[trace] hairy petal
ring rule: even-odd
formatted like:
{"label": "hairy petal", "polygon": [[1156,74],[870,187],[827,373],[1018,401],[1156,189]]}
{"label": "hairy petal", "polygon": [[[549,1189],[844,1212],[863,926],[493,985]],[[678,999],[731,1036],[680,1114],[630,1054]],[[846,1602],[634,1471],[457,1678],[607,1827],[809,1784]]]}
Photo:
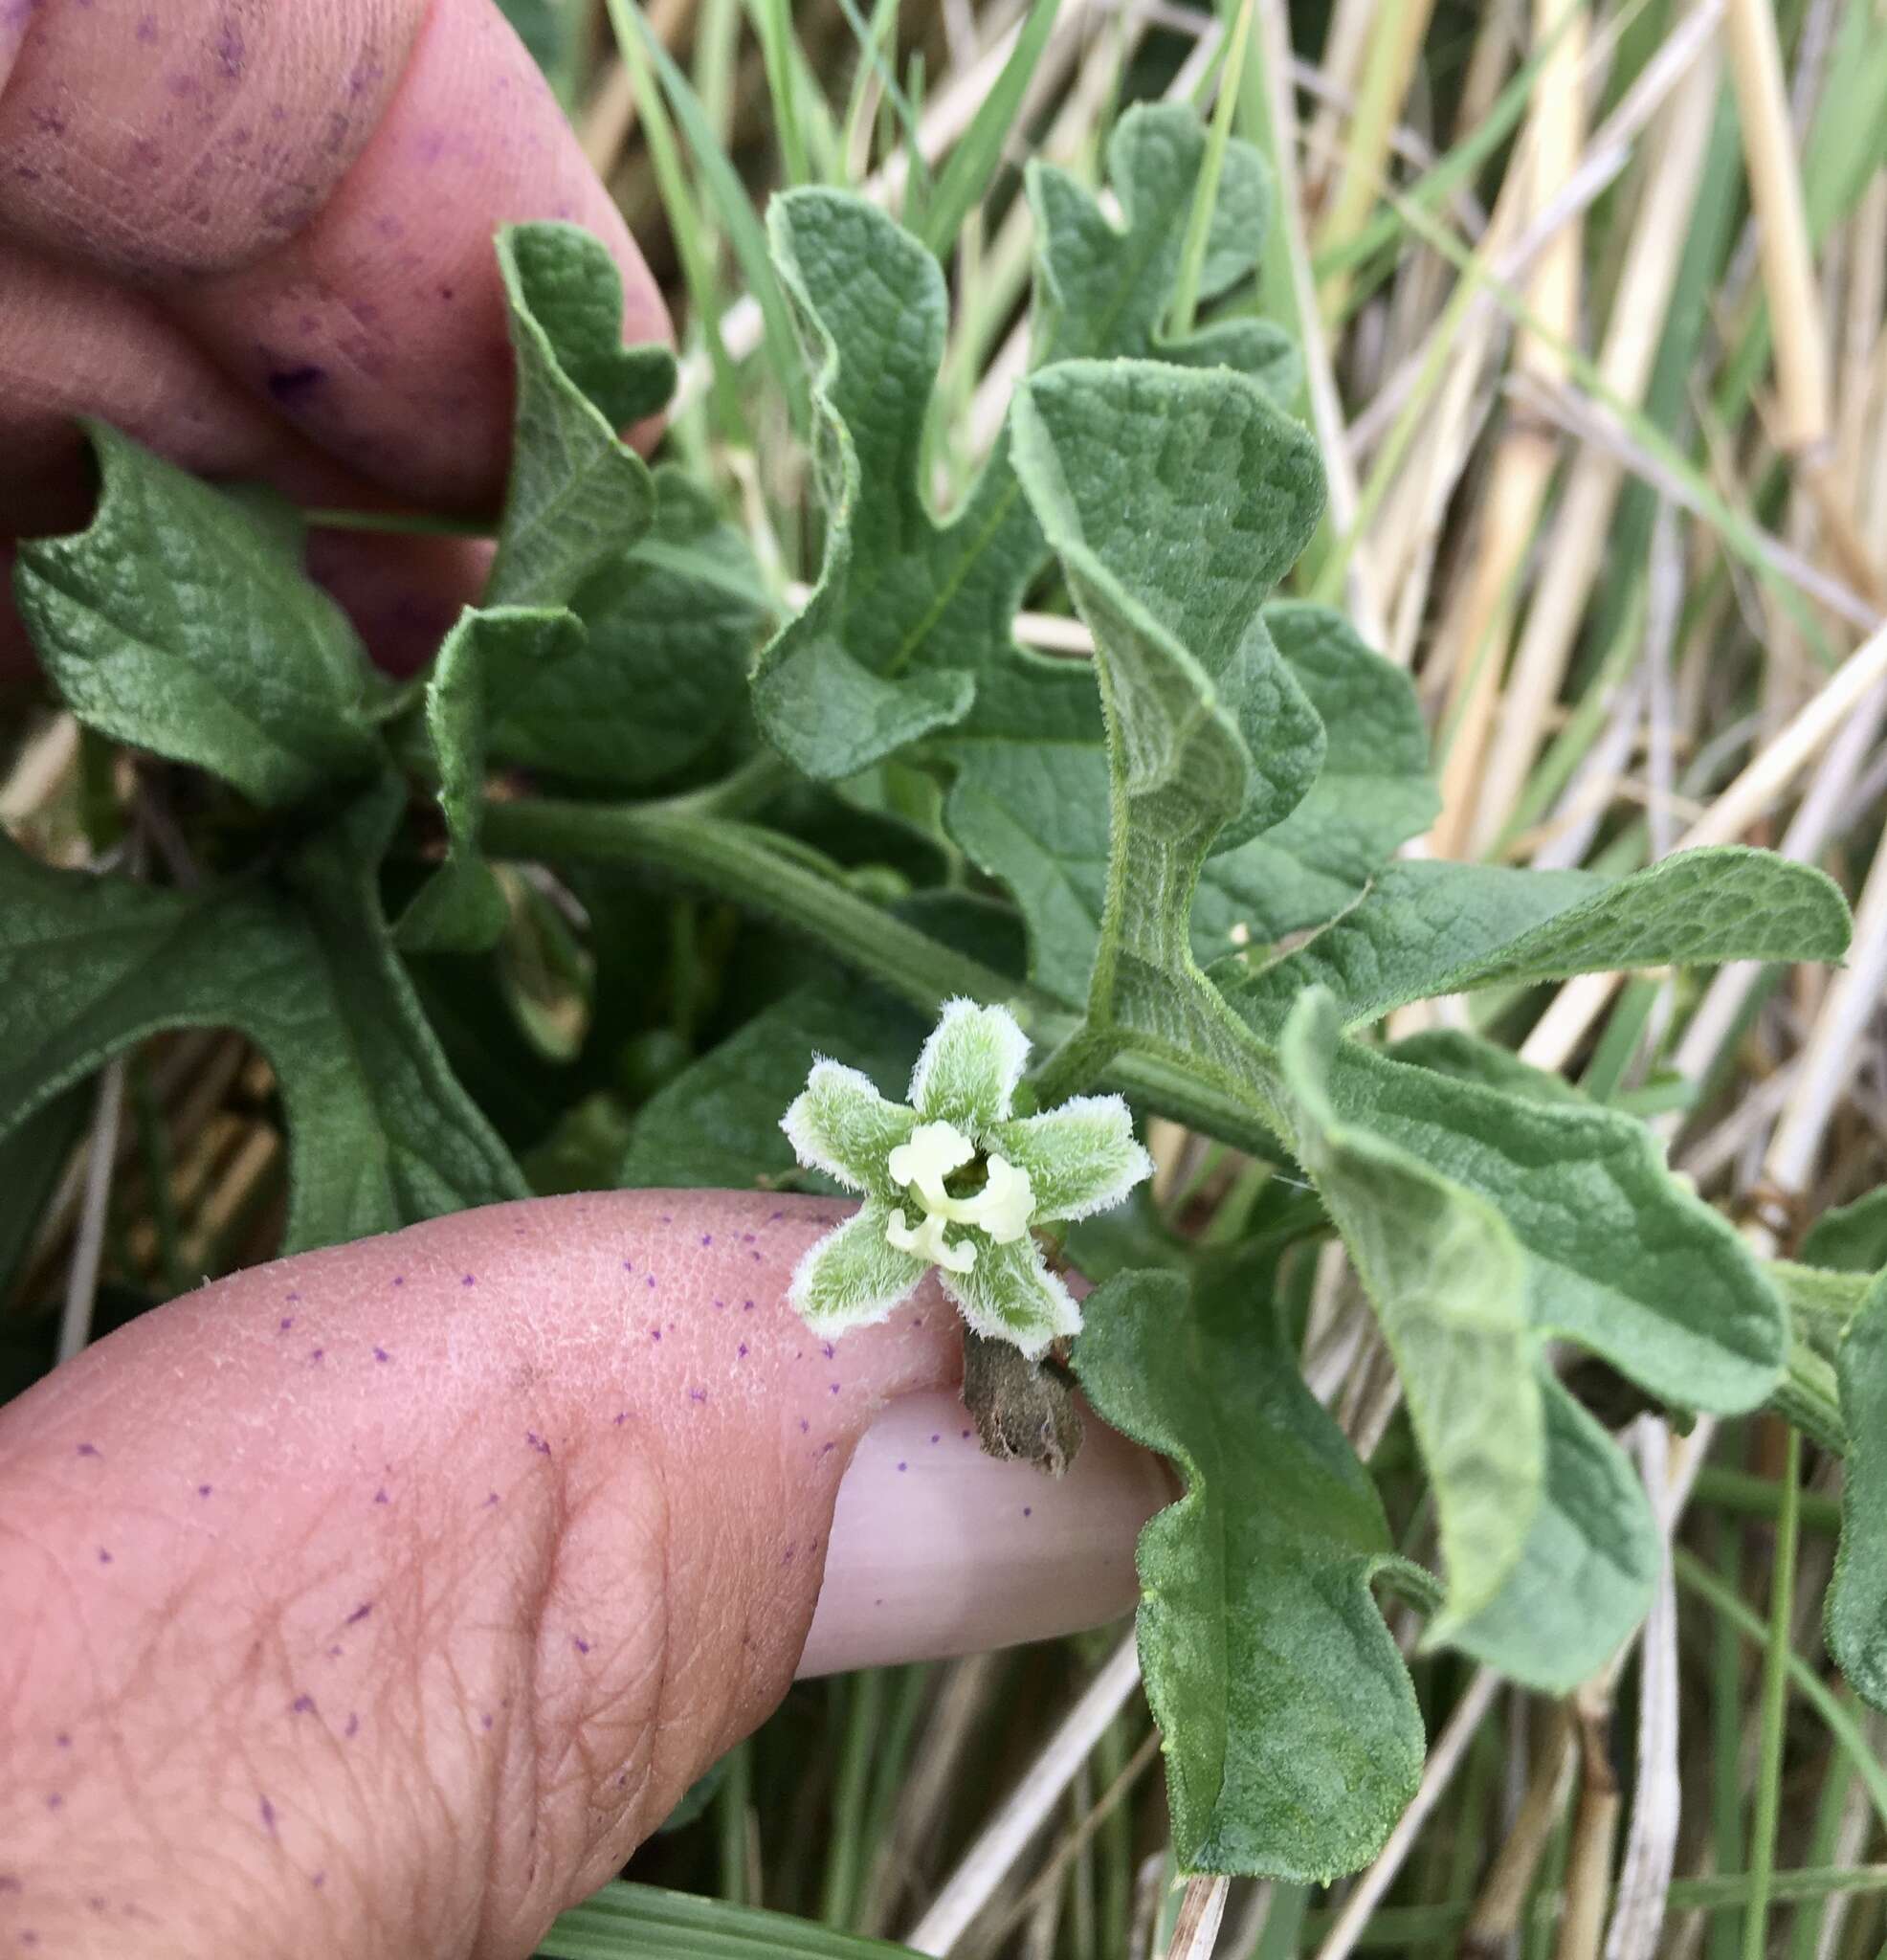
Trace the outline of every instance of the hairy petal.
{"label": "hairy petal", "polygon": [[825,1172],[853,1192],[883,1192],[887,1188],[886,1161],[892,1150],[907,1142],[917,1122],[911,1110],[883,1099],[867,1077],[855,1070],[823,1058],[815,1061],[805,1091],[791,1103],[780,1124],[803,1165]]}
{"label": "hairy petal", "polygon": [[947,1001],[939,1023],[921,1054],[910,1083],[909,1099],[925,1121],[949,1123],[975,1132],[1006,1120],[1031,1047],[1014,1016],[1002,1006],[984,1007],[965,997]]}
{"label": "hairy petal", "polygon": [[1133,1136],[1131,1114],[1121,1097],[1113,1095],[1077,1098],[1047,1113],[994,1125],[986,1142],[1029,1177],[1034,1197],[1034,1216],[1047,1220],[1076,1220],[1119,1204],[1153,1169],[1149,1156]]}
{"label": "hairy petal", "polygon": [[1005,1245],[982,1240],[974,1266],[966,1274],[940,1272],[939,1279],[946,1294],[956,1303],[970,1327],[983,1336],[1007,1340],[1032,1359],[1039,1356],[1055,1338],[1076,1335],[1082,1325],[1079,1307],[1064,1282],[1048,1269],[1041,1248],[1032,1236]]}
{"label": "hairy petal", "polygon": [[805,1321],[817,1331],[834,1334],[882,1322],[916,1289],[927,1269],[925,1260],[891,1244],[886,1236],[888,1217],[884,1206],[876,1199],[868,1201],[858,1214],[810,1247],[795,1268],[788,1288],[788,1301]]}

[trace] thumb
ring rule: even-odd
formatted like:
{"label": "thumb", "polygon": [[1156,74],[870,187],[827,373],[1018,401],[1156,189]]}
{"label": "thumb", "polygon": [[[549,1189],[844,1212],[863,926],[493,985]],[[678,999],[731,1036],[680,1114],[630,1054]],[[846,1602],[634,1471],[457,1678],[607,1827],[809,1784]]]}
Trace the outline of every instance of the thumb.
{"label": "thumb", "polygon": [[[106,1950],[137,1914],[166,1950],[527,1953],[551,1915],[606,1879],[712,1758],[766,1717],[794,1674],[1048,1635],[1109,1616],[1130,1604],[1132,1536],[1164,1491],[1151,1459],[1098,1437],[1064,1484],[979,1458],[949,1389],[961,1365],[957,1319],[929,1285],[887,1325],[823,1344],[783,1303],[790,1269],[840,1208],[750,1194],[639,1192],[502,1206],[240,1274],[144,1316],[0,1412],[0,1594],[14,1602],[0,1664],[16,1691],[0,1701],[0,1754],[16,1770],[0,1800],[0,1922],[57,1951]],[[280,1922],[258,1939],[257,1901]]]}

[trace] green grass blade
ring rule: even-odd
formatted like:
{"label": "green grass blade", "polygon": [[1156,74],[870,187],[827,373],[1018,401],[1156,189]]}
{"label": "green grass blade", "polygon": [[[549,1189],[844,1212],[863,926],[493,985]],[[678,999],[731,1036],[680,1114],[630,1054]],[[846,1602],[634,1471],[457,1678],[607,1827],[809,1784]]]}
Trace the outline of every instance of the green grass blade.
{"label": "green grass blade", "polygon": [[697,29],[693,56],[693,82],[718,142],[723,146],[731,138],[734,98],[738,75],[741,24],[741,0],[703,0]]}
{"label": "green grass blade", "polygon": [[539,1960],[913,1960],[912,1949],[891,1943],[850,1934],[787,1915],[638,1884],[612,1882],[579,1905],[562,1914],[538,1949]]}
{"label": "green grass blade", "polygon": [[1235,109],[1238,104],[1254,13],[1254,0],[1243,0],[1229,41],[1225,66],[1194,196],[1169,319],[1169,332],[1176,338],[1191,333],[1195,323],[1199,292],[1212,217]]}
{"label": "green grass blade", "polygon": [[1026,91],[1048,42],[1058,10],[1058,0],[1033,0],[1009,58],[939,176],[919,231],[924,244],[940,257],[946,256],[969,210],[981,200],[994,176]]}
{"label": "green grass blade", "polygon": [[[1887,1821],[1887,1767],[1877,1759],[1854,1716],[1811,1668],[1791,1652],[1785,1659],[1791,1686],[1813,1707],[1831,1735],[1851,1760],[1878,1815]],[[1674,1570],[1680,1586],[1703,1598],[1714,1610],[1751,1641],[1767,1649],[1768,1628],[1702,1562],[1681,1546],[1674,1549]]]}
{"label": "green grass blade", "polygon": [[677,120],[687,139],[710,200],[739,265],[743,280],[762,312],[765,354],[775,380],[789,406],[795,429],[805,429],[807,412],[806,386],[789,310],[775,273],[763,226],[740,176],[717,136],[705,106],[638,8],[630,15],[643,41]]}
{"label": "green grass blade", "polygon": [[760,42],[785,178],[790,188],[812,181],[810,158],[800,108],[799,78],[788,0],[749,0],[749,11]]}
{"label": "green grass blade", "polygon": [[1743,1923],[1743,1960],[1763,1960],[1767,1948],[1768,1918],[1781,1799],[1782,1756],[1788,1686],[1787,1664],[1791,1657],[1790,1633],[1795,1598],[1796,1555],[1799,1539],[1800,1433],[1791,1427],[1787,1432],[1787,1452],[1782,1480],[1782,1503],[1776,1529],[1771,1580],[1771,1609],[1762,1682],[1760,1769],[1751,1836],[1750,1898]]}
{"label": "green grass blade", "polygon": [[741,412],[733,368],[720,330],[721,305],[706,232],[686,177],[675,133],[645,48],[645,24],[632,0],[606,0],[617,46],[633,83],[645,142],[713,373],[712,396],[716,420],[723,430],[739,428]]}
{"label": "green grass blade", "polygon": [[860,13],[855,0],[839,0],[840,8],[859,46],[861,58],[841,124],[840,154],[849,169],[868,92],[868,78],[876,75],[908,143],[916,150],[919,137],[917,111],[908,94],[899,83],[885,49],[894,40],[899,0],[877,0],[869,22]]}
{"label": "green grass blade", "polygon": [[[1771,540],[1743,512],[1732,506],[1715,485],[1643,411],[1611,389],[1591,359],[1543,322],[1513,284],[1494,275],[1480,257],[1460,244],[1449,230],[1412,208],[1404,197],[1390,194],[1411,228],[1462,275],[1431,340],[1419,379],[1383,444],[1360,501],[1358,523],[1343,544],[1343,557],[1371,520],[1413,434],[1419,412],[1439,383],[1453,338],[1472,294],[1482,291],[1519,326],[1565,362],[1572,378],[1591,400],[1611,413],[1640,449],[1673,479],[1673,492],[1777,598],[1824,665],[1833,666],[1832,657],[1804,590],[1766,555]],[[1313,596],[1327,599],[1335,575],[1326,567]]]}
{"label": "green grass blade", "polygon": [[[1409,186],[1403,195],[1410,206],[1429,214],[1438,210],[1449,196],[1468,183],[1519,124],[1530,100],[1536,78],[1581,8],[1578,0],[1572,0],[1555,21],[1550,33],[1536,45],[1497,97],[1480,123]],[[1401,212],[1392,206],[1378,211],[1354,236],[1315,255],[1312,268],[1320,283],[1374,258],[1409,226]],[[1345,317],[1359,308],[1393,268],[1387,259],[1376,270],[1358,280],[1345,299]],[[1634,9],[1645,0],[1633,0]]]}

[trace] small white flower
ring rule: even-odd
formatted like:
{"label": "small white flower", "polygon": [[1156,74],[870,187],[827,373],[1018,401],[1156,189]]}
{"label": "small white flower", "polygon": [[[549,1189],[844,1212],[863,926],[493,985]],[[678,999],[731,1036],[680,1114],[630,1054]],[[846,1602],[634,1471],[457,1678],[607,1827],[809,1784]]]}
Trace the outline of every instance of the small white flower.
{"label": "small white flower", "polygon": [[[1015,1118],[1010,1110],[1030,1045],[1009,1011],[959,999],[948,1002],[912,1074],[908,1105],[891,1102],[860,1073],[821,1058],[781,1124],[801,1161],[863,1195],[858,1214],[808,1249],[793,1277],[788,1297],[807,1322],[827,1334],[882,1320],[912,1293],[930,1266],[976,1332],[1008,1339],[1032,1358],[1081,1326],[1078,1307],[1058,1277],[1049,1270],[1032,1226],[1083,1217],[1120,1203],[1152,1169],[1120,1096],[1085,1097],[1035,1116]],[[982,1160],[982,1188],[954,1196],[947,1181]]]}

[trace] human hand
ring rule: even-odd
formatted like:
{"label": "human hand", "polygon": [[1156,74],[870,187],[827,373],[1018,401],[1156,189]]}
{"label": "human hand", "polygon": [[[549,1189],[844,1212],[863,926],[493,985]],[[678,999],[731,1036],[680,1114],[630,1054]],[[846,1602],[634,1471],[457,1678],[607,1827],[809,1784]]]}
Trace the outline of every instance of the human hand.
{"label": "human hand", "polygon": [[[504,222],[566,217],[607,244],[624,277],[626,339],[667,337],[665,309],[633,242],[534,64],[489,0],[333,0],[289,8],[234,0],[0,0],[0,574],[11,565],[10,538],[72,528],[85,521],[86,476],[75,415],[99,415],[193,472],[270,483],[302,504],[474,510],[495,506],[509,452],[510,357],[491,238]],[[311,569],[336,591],[380,657],[406,665],[429,652],[482,574],[482,546],[463,540],[328,533],[311,539]],[[26,664],[26,642],[9,605],[0,602],[0,670]]]}
{"label": "human hand", "polygon": [[0,1410],[0,1949],[88,1954],[526,1955],[554,1913],[607,1880],[708,1763],[769,1713],[793,1677],[1052,1636],[1128,1610],[1137,1528],[1167,1494],[1155,1463],[1098,1425],[1064,1481],[982,1457],[951,1390],[961,1364],[960,1325],[931,1281],[890,1323],[822,1345],[783,1303],[791,1267],[840,1207],[748,1193],[629,1192],[500,1206],[249,1271],[153,1309]]}

